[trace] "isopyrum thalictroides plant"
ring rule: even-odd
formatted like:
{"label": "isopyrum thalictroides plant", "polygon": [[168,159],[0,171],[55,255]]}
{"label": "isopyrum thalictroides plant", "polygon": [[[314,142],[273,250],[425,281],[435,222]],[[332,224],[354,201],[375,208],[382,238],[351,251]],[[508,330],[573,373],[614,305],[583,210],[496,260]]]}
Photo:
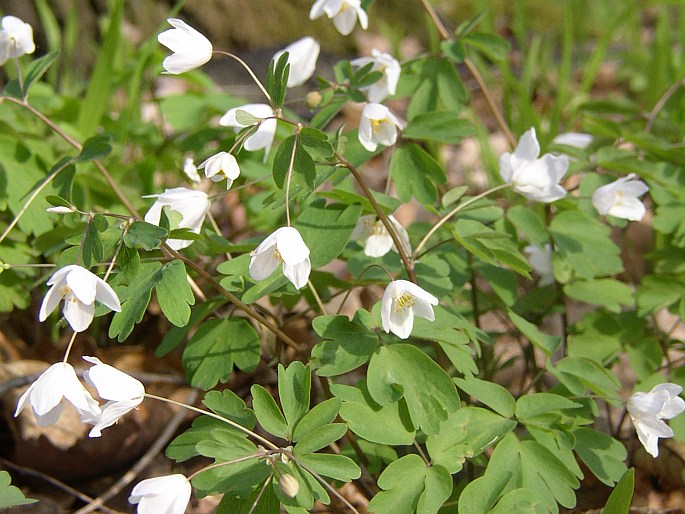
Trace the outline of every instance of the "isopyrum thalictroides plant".
{"label": "isopyrum thalictroides plant", "polygon": [[[69,339],[60,362],[53,363],[20,394],[13,416],[33,416],[41,427],[57,423],[64,409],[75,409],[93,438],[105,439],[112,426],[144,402],[170,402],[200,414],[165,450],[178,464],[200,455],[213,461],[198,470],[139,480],[128,497],[140,514],[184,514],[193,496],[223,495],[216,512],[301,513],[329,503],[332,509],[392,514],[550,512],[574,507],[581,479],[589,473],[613,489],[606,512],[627,512],[634,489],[630,453],[644,450],[657,459],[665,439],[685,437],[682,342],[675,335],[685,310],[685,208],[681,61],[672,61],[673,76],[651,104],[638,94],[617,100],[595,100],[585,79],[572,105],[568,85],[549,114],[532,103],[520,112],[540,50],[539,40],[521,71],[511,67],[510,42],[487,30],[493,20],[484,12],[450,32],[427,0],[411,4],[432,38],[429,48],[402,59],[383,48],[337,65],[313,80],[320,45],[307,34],[274,55],[264,80],[237,55],[221,50],[183,19],[171,18],[156,38],[136,48],[120,39],[123,4],[116,0],[90,82],[80,97],[57,91],[43,76],[60,58],[57,49],[34,59],[33,27],[10,15],[1,18],[0,58],[10,78],[0,98],[0,260],[0,310],[7,313],[31,307],[29,290],[42,299],[36,317]],[[188,384],[206,392],[200,408],[147,392],[143,382],[78,349],[78,341],[89,333],[106,332],[112,344],[130,342],[153,297],[172,329],[152,343],[160,356],[179,348]],[[369,0],[318,0],[302,16],[302,28],[331,22],[342,35],[374,26],[374,8]],[[490,186],[479,189],[448,176],[444,150],[478,134]],[[262,100],[247,104],[214,89],[199,69],[210,60],[237,60]],[[161,73],[192,77],[187,91],[156,99],[159,120],[140,117],[147,77]],[[275,369],[277,386],[255,383],[244,397],[222,387],[234,370],[253,372],[261,362]],[[0,507],[30,503],[2,472]],[[491,158],[483,117],[493,121],[509,147]],[[573,26],[564,25],[562,73],[573,67]],[[221,222],[227,205],[239,206],[245,220],[238,230]],[[630,235],[634,223],[649,233],[647,248],[635,247]],[[603,55],[600,44],[585,69],[591,80]],[[637,274],[624,263],[649,252],[643,271]],[[366,166],[371,163],[387,185],[371,187]],[[291,320],[305,320],[307,337],[293,336]],[[359,121],[339,122],[342,109],[356,107]],[[487,112],[472,109],[470,96],[484,97]],[[288,109],[296,103],[312,112],[306,120]],[[503,382],[501,371],[515,364],[516,380]],[[294,97],[291,86],[308,86],[307,99]],[[478,90],[469,94],[462,75],[473,78]],[[111,94],[116,86],[128,97],[122,105]],[[491,91],[505,90],[502,107]],[[421,215],[407,218],[407,203]],[[512,96],[519,73],[520,97]],[[115,67],[125,57],[136,65]]]}

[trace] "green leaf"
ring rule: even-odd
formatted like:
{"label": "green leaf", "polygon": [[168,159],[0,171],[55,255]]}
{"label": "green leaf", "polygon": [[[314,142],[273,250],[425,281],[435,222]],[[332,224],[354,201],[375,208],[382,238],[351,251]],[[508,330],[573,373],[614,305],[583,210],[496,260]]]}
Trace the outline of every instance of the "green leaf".
{"label": "green leaf", "polygon": [[141,247],[147,251],[150,251],[161,247],[163,240],[169,235],[169,231],[165,228],[142,221],[134,221],[129,227],[124,237],[124,243],[127,247],[132,248]]}
{"label": "green leaf", "polygon": [[[156,262],[141,263],[135,275],[128,280],[127,285],[120,286],[115,288],[121,302],[122,308],[121,312],[115,313],[109,328],[109,337],[116,337],[119,342],[123,342],[131,333],[135,324],[141,321],[150,301],[152,290],[160,278],[161,263]],[[112,286],[116,286],[120,279],[118,274]]]}
{"label": "green leaf", "polygon": [[530,208],[520,205],[516,205],[507,210],[507,217],[512,224],[525,235],[530,242],[540,248],[544,248],[549,241],[549,236],[542,221]]}
{"label": "green leaf", "polygon": [[250,430],[254,428],[255,422],[255,416],[253,411],[247,408],[242,398],[229,389],[225,389],[221,391],[210,391],[206,393],[202,402],[205,406],[213,412],[221,416],[231,420]]}
{"label": "green leaf", "polygon": [[610,495],[603,510],[603,514],[629,514],[633,495],[634,485],[634,478],[635,472],[634,468],[629,468],[624,474]]}
{"label": "green leaf", "polygon": [[339,398],[334,397],[323,401],[307,412],[297,424],[293,432],[293,440],[298,441],[307,436],[312,432],[328,425],[336,418],[339,412],[342,402]]}
{"label": "green leaf", "polygon": [[367,311],[360,309],[355,314],[351,322],[347,316],[319,316],[314,319],[312,324],[315,332],[325,340],[313,347],[311,354],[311,361],[317,375],[326,377],[340,375],[358,368],[367,362],[378,346],[378,339],[371,331],[372,324],[371,317]]}
{"label": "green leaf", "polygon": [[550,393],[531,393],[520,397],[516,403],[516,415],[517,419],[525,423],[532,422],[537,418],[552,413],[557,413],[561,417],[561,411],[568,409],[576,409],[583,406],[561,395]]}
{"label": "green leaf", "polygon": [[618,391],[620,384],[617,378],[611,371],[606,369],[600,364],[588,359],[579,357],[566,357],[552,366],[548,361],[547,369],[560,380],[563,385],[574,395],[581,395],[585,393],[586,388],[591,390],[598,395],[602,396],[611,401],[619,401]]}
{"label": "green leaf", "polygon": [[357,205],[326,204],[325,200],[317,200],[305,208],[300,215],[294,225],[299,231],[311,252],[310,256],[312,268],[318,268],[334,260],[342,251],[345,247],[361,213],[361,207]]}
{"label": "green leaf", "polygon": [[191,385],[207,390],[216,386],[217,382],[227,382],[234,364],[239,368],[245,371],[253,371],[259,362],[260,352],[259,337],[252,326],[247,320],[240,318],[230,318],[226,319],[213,319],[202,323],[187,345],[182,356],[182,361]]}
{"label": "green leaf", "polygon": [[456,144],[460,144],[464,137],[475,134],[475,130],[472,124],[465,120],[458,117],[460,113],[453,111],[434,111],[419,114],[410,120],[407,126],[402,133],[403,138]]}
{"label": "green leaf", "polygon": [[605,307],[609,310],[617,313],[621,311],[621,305],[629,306],[633,306],[635,302],[632,288],[628,285],[617,280],[606,278],[608,279],[598,279],[587,281],[578,281],[565,285],[563,289],[565,294],[574,299],[592,305],[600,305]]}
{"label": "green leaf", "polygon": [[162,357],[175,349],[195,326],[209,315],[214,312],[226,302],[224,298],[220,297],[195,305],[191,310],[191,314],[187,324],[182,327],[173,327],[168,331],[155,351],[156,357]]}
{"label": "green leaf", "polygon": [[596,477],[606,485],[613,486],[627,471],[625,463],[627,452],[623,444],[607,434],[590,428],[583,427],[574,431],[576,442],[575,451]]}
{"label": "green leaf", "polygon": [[183,327],[188,323],[191,313],[190,306],[195,304],[195,299],[189,283],[184,263],[180,260],[174,260],[162,266],[161,271],[161,276],[155,288],[158,302],[162,311],[168,320],[174,325],[178,327]]}
{"label": "green leaf", "polygon": [[271,434],[287,440],[289,435],[289,428],[284,417],[275,400],[265,388],[258,384],[254,384],[251,389],[251,393],[253,398],[253,408],[258,421],[262,428]]}
{"label": "green leaf", "polygon": [[444,194],[441,201],[442,207],[446,208],[455,203],[468,191],[469,187],[465,185],[463,186],[458,186],[451,189]]}
{"label": "green leaf", "polygon": [[289,56],[289,52],[284,52],[279,58],[277,62],[272,60],[269,65],[267,73],[267,83],[266,88],[270,96],[274,107],[282,107],[285,98],[289,73],[290,67],[288,63]]}
{"label": "green leaf", "polygon": [[224,495],[216,509],[216,514],[279,514],[281,504],[275,492],[273,487],[267,486],[262,493],[260,488],[256,489],[252,494],[243,499],[233,497],[229,495]]}
{"label": "green leaf", "polygon": [[466,377],[465,379],[457,378],[453,379],[458,387],[468,394],[492,409],[503,417],[508,418],[514,416],[516,405],[516,401],[509,391],[500,385],[495,383],[478,379],[474,377]]}
{"label": "green leaf", "polygon": [[394,150],[390,164],[390,173],[397,189],[397,193],[402,202],[408,202],[412,197],[422,204],[433,204],[437,199],[437,190],[435,184],[444,184],[446,180],[445,172],[438,161],[418,145],[412,143],[399,146]]}
{"label": "green leaf", "polygon": [[59,54],[59,50],[54,50],[34,60],[33,60],[27,69],[24,76],[23,93],[23,97],[27,97],[29,90],[34,83],[41,78],[46,71],[52,66]]}
{"label": "green leaf", "polygon": [[548,356],[554,353],[558,348],[561,343],[562,338],[559,336],[554,336],[546,334],[540,331],[536,326],[512,311],[508,311],[508,315],[510,319],[521,332],[521,333],[527,337],[532,344],[544,352]]}
{"label": "green leaf", "polygon": [[644,275],[635,295],[638,307],[638,315],[643,317],[668,307],[674,304],[685,297],[685,281],[678,277],[667,275]]}
{"label": "green leaf", "polygon": [[396,344],[379,347],[371,358],[367,375],[369,393],[376,402],[383,406],[396,402],[401,398],[405,398],[414,427],[421,428],[427,434],[437,434],[440,423],[446,419],[449,413],[459,410],[459,398],[454,384],[442,368],[437,363],[416,347],[408,344]]}
{"label": "green leaf", "polygon": [[511,49],[511,46],[509,42],[498,35],[485,33],[471,33],[464,36],[460,39],[464,44],[478,50],[494,61],[499,61],[504,60]]}
{"label": "green leaf", "polygon": [[524,512],[528,514],[549,514],[549,509],[545,502],[536,491],[532,491],[528,489],[516,489],[507,493],[499,500],[497,504],[490,512],[490,514],[507,514],[519,512]]}
{"label": "green leaf", "polygon": [[572,269],[577,277],[587,279],[620,273],[624,269],[619,255],[621,250],[611,239],[611,229],[598,221],[580,212],[572,211],[563,211],[555,216],[550,225],[550,232],[556,245],[558,254]]}
{"label": "green leaf", "polygon": [[11,478],[8,472],[3,469],[0,473],[0,509],[9,508],[11,507],[35,503],[39,500],[28,498],[26,497],[19,488],[11,485]]}
{"label": "green leaf", "polygon": [[382,490],[373,497],[368,507],[369,512],[373,512],[401,514],[435,514],[452,493],[452,480],[448,472],[442,466],[436,465],[429,468],[418,455],[411,454],[405,456],[390,464],[381,475],[378,480],[378,485]]}
{"label": "green leaf", "polygon": [[303,455],[313,453],[327,446],[340,439],[347,431],[347,425],[340,423],[332,423],[314,430],[310,432],[304,437],[294,446],[293,450],[296,455]]}
{"label": "green leaf", "polygon": [[297,456],[297,460],[305,467],[314,471],[320,475],[345,482],[349,482],[361,476],[361,470],[351,459],[343,455],[335,454],[328,454],[310,453],[312,454],[301,455]]}
{"label": "green leaf", "polygon": [[431,457],[431,463],[441,465],[452,474],[459,472],[462,468],[465,461],[479,455],[513,429],[517,425],[516,421],[506,419],[485,409],[474,407],[463,407],[459,411],[450,413],[448,417],[441,425],[437,434],[428,436],[426,443],[426,447]]}
{"label": "green leaf", "polygon": [[310,400],[311,378],[311,372],[309,367],[298,361],[294,361],[289,365],[287,369],[280,363],[278,367],[278,385],[279,397],[281,404],[289,429],[290,436],[297,424],[309,409]]}
{"label": "green leaf", "polygon": [[285,188],[287,176],[292,164],[291,181],[291,192],[295,184],[305,185],[310,189],[314,188],[316,177],[316,167],[314,161],[297,136],[291,136],[282,142],[278,149],[274,158],[273,167],[273,175],[276,186],[281,189]]}
{"label": "green leaf", "polygon": [[112,147],[110,144],[110,136],[95,136],[86,140],[83,145],[80,153],[74,162],[86,162],[99,159],[108,155],[112,152]]}
{"label": "green leaf", "polygon": [[379,405],[371,397],[368,391],[365,380],[361,380],[353,387],[340,384],[331,385],[331,392],[338,398],[344,400],[339,414],[347,423],[350,430],[362,438],[375,443],[394,445],[410,445],[414,440],[415,432],[404,400],[384,406]]}
{"label": "green leaf", "polygon": [[236,121],[241,125],[245,126],[249,126],[258,123],[262,119],[242,109],[239,109],[235,111]]}
{"label": "green leaf", "polygon": [[475,262],[473,266],[475,271],[482,276],[502,302],[507,307],[511,307],[516,303],[519,298],[518,286],[515,274],[511,271],[498,266],[494,266],[490,264],[481,262]]}
{"label": "green leaf", "polygon": [[100,214],[95,214],[88,224],[83,242],[82,255],[83,263],[86,268],[90,268],[94,264],[104,261],[104,244],[102,239],[100,233],[105,231],[108,227],[108,223],[105,217]]}
{"label": "green leaf", "polygon": [[44,198],[49,204],[55,207],[65,207],[72,208],[73,206],[70,202],[63,198],[59,196],[55,195],[48,195]]}
{"label": "green leaf", "polygon": [[495,470],[489,468],[486,474],[468,483],[459,497],[458,506],[458,512],[461,514],[480,514],[489,513],[500,496],[502,495],[511,479],[512,473],[507,471]]}

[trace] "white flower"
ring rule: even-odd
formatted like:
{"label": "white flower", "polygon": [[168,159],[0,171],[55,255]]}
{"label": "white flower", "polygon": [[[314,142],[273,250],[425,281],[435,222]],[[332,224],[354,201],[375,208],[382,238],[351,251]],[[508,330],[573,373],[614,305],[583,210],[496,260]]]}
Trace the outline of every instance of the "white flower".
{"label": "white flower", "polygon": [[433,321],[435,318],[432,305],[438,305],[438,299],[412,282],[404,280],[395,280],[388,285],[382,299],[381,316],[384,332],[392,332],[402,339],[407,339],[411,334],[415,315]]}
{"label": "white flower", "polygon": [[310,11],[309,18],[313,20],[318,18],[324,14],[333,19],[334,26],[343,35],[347,35],[351,33],[355,25],[358,17],[361,28],[366,30],[368,26],[368,17],[366,12],[362,9],[360,0],[316,0]]}
{"label": "white flower", "polygon": [[26,54],[32,54],[35,50],[35,45],[33,39],[33,31],[31,25],[14,16],[4,16],[1,21],[0,38],[0,65],[4,64],[9,58],[16,58]]}
{"label": "white flower", "polygon": [[[384,224],[374,215],[366,215],[360,217],[355,228],[350,237],[354,240],[364,240],[364,253],[369,256],[374,257],[381,257],[391,250],[398,252]],[[395,229],[404,249],[407,254],[411,253],[411,247],[408,234],[402,225],[391,215],[388,218]]]}
{"label": "white flower", "polygon": [[658,454],[658,439],[674,436],[672,429],[662,420],[672,418],[685,411],[685,401],[678,396],[682,391],[682,386],[670,383],[656,385],[649,393],[641,392],[634,393],[627,402],[627,409],[637,433],[639,439],[647,452],[656,458]]}
{"label": "white flower", "polygon": [[219,125],[233,127],[236,132],[245,127],[237,121],[236,114],[238,110],[243,110],[254,116],[263,120],[259,125],[256,131],[244,141],[243,147],[248,151],[254,151],[265,148],[265,161],[268,154],[274,138],[277,126],[277,122],[272,109],[269,105],[263,104],[248,104],[228,110],[220,119]]}
{"label": "white flower", "polygon": [[207,159],[199,165],[200,170],[204,168],[205,176],[214,182],[218,182],[224,179],[227,181],[226,187],[227,191],[232,185],[234,180],[238,178],[240,174],[240,169],[236,159],[233,155],[227,152],[221,151]]}
{"label": "white flower", "polygon": [[386,106],[376,103],[368,103],[364,108],[361,115],[358,136],[360,142],[365,149],[372,152],[376,150],[378,143],[386,146],[390,146],[394,145],[397,139],[397,129],[403,129],[404,125]]}
{"label": "white flower", "polygon": [[89,437],[101,437],[101,430],[110,426],[117,422],[119,418],[138,406],[144,400],[145,388],[141,382],[109,365],[105,364],[95,357],[84,356],[83,359],[95,365],[84,373],[84,380],[90,385],[96,388],[100,397],[108,401],[102,406],[101,411],[98,415],[85,418],[84,422],[95,425],[89,433]]}
{"label": "white flower", "polygon": [[82,419],[87,417],[96,416],[101,412],[97,403],[79,381],[73,368],[69,363],[59,362],[49,367],[24,393],[19,399],[14,416],[18,416],[26,405],[27,401],[30,403],[39,426],[49,426],[58,421],[63,409],[65,399],[75,407]]}
{"label": "white flower", "polygon": [[289,88],[301,85],[307,81],[313,74],[315,70],[317,61],[320,51],[320,45],[314,38],[307,36],[289,45],[275,54],[273,59],[276,63],[285,52],[289,52],[288,61],[290,67],[287,85]]}
{"label": "white flower", "polygon": [[200,177],[192,157],[187,157],[184,161],[183,170],[184,174],[188,177],[188,179],[195,183],[200,183]]}
{"label": "white flower", "polygon": [[539,160],[540,147],[536,137],[535,129],[531,128],[520,139],[514,153],[504,153],[499,159],[500,175],[505,182],[512,185],[513,189],[527,198],[535,201],[549,203],[564,197],[567,192],[558,184],[566,172],[569,164],[569,159],[566,155],[557,156],[550,154],[545,154]]}
{"label": "white flower", "polygon": [[[158,198],[145,215],[144,220],[148,223],[155,224],[159,224],[163,207],[168,205],[171,210],[181,214],[182,218],[178,225],[171,227],[172,229],[181,228],[187,228],[199,235],[205,217],[210,207],[210,202],[206,193],[181,187],[165,190],[163,194],[146,196],[146,198],[153,197]],[[165,242],[174,250],[179,250],[188,247],[193,241],[191,240],[169,239]]]}
{"label": "white flower", "polygon": [[138,504],[137,511],[138,514],[184,514],[191,496],[192,488],[190,483],[184,475],[178,474],[170,475],[143,480],[134,487],[129,498],[129,503],[134,504]]}
{"label": "white flower", "polygon": [[309,257],[310,252],[297,229],[293,227],[281,227],[267,237],[251,254],[251,261],[249,267],[249,275],[255,280],[262,280],[268,277],[282,263],[282,272],[298,290],[304,287],[307,283],[311,269],[311,265]]}
{"label": "white flower", "polygon": [[533,270],[540,276],[539,285],[544,286],[549,285],[554,283],[554,277],[552,265],[552,249],[550,244],[546,244],[543,250],[535,245],[529,245],[524,248],[524,251]]}
{"label": "white flower", "polygon": [[202,34],[179,19],[171,18],[167,20],[173,28],[163,32],[158,35],[158,42],[170,49],[174,53],[163,60],[163,67],[168,73],[175,74],[180,74],[191,70],[200,67],[211,59],[213,50],[211,42]]}
{"label": "white flower", "polygon": [[55,206],[46,209],[46,212],[54,213],[59,214],[68,214],[76,211],[74,207],[60,206]]}
{"label": "white flower", "polygon": [[620,178],[613,182],[600,187],[593,192],[592,199],[593,206],[602,215],[609,215],[633,221],[638,221],[644,216],[646,209],[644,204],[637,198],[649,191],[649,187],[634,174],[629,174],[628,176]]}
{"label": "white flower", "polygon": [[397,85],[401,74],[401,68],[399,63],[394,57],[387,53],[381,52],[374,48],[371,57],[363,57],[352,60],[351,65],[362,67],[370,63],[373,63],[372,71],[378,71],[383,73],[383,77],[375,83],[362,89],[367,91],[368,101],[377,103],[381,102],[387,97],[395,94]]}
{"label": "white flower", "polygon": [[570,132],[557,135],[553,140],[553,143],[566,145],[576,147],[581,149],[585,149],[589,146],[593,139],[592,135],[583,133]]}
{"label": "white flower", "polygon": [[115,292],[107,283],[88,270],[78,265],[69,265],[60,269],[51,276],[47,283],[50,287],[41,305],[39,313],[39,321],[44,321],[57,306],[61,299],[65,300],[63,310],[64,317],[75,332],[81,332],[87,329],[91,323],[94,316],[95,304],[96,300],[117,312],[121,311],[121,305]]}

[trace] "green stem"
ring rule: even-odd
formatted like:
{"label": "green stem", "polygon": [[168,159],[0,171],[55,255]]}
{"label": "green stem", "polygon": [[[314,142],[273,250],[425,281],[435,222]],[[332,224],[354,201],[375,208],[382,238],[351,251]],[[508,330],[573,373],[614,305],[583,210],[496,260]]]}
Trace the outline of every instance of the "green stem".
{"label": "green stem", "polygon": [[226,56],[235,60],[245,69],[256,84],[267,99],[269,103],[273,106],[273,101],[269,94],[261,82],[246,62],[236,55],[226,51],[221,51],[215,50],[213,53]]}

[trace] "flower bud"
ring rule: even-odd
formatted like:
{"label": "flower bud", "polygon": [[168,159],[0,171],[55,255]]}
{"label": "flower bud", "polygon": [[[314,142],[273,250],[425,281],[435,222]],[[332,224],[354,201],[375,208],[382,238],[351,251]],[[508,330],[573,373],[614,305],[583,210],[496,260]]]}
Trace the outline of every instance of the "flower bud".
{"label": "flower bud", "polygon": [[298,494],[299,488],[299,482],[293,475],[289,474],[283,474],[279,479],[279,485],[283,493],[289,497],[294,498]]}
{"label": "flower bud", "polygon": [[320,104],[322,100],[322,95],[317,91],[310,91],[306,96],[306,103],[309,109],[313,109],[317,108]]}

